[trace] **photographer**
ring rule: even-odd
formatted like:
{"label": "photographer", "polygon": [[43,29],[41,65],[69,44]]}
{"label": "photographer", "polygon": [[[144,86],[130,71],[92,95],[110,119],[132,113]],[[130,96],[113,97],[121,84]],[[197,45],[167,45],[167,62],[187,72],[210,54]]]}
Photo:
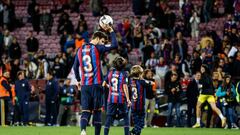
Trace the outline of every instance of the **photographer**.
{"label": "photographer", "polygon": [[225,75],[223,82],[224,83],[220,86],[219,87],[216,93],[216,96],[221,99],[220,100],[223,110],[223,114],[227,117],[227,121],[228,123],[225,127],[225,129],[232,127],[230,128],[234,129],[238,129],[237,124],[236,126],[235,121],[233,117],[234,113],[235,100],[236,96],[235,86],[233,84],[231,80],[231,76],[229,75]]}
{"label": "photographer", "polygon": [[171,81],[166,84],[166,88],[165,91],[168,96],[168,111],[167,122],[167,126],[171,126],[172,116],[173,108],[175,108],[176,112],[175,110],[177,117],[177,126],[181,126],[180,109],[180,107],[181,103],[180,105],[181,100],[180,95],[182,91],[182,89],[179,81],[178,80],[178,74],[174,72],[173,72],[171,76]]}

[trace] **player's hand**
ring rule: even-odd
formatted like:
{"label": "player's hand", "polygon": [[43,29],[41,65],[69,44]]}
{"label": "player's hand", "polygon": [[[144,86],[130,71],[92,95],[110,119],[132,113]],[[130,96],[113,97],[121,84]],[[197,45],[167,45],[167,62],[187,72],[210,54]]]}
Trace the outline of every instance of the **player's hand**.
{"label": "player's hand", "polygon": [[175,93],[176,89],[174,88],[172,88],[171,91],[173,94]]}
{"label": "player's hand", "polygon": [[77,85],[77,89],[80,90],[81,88],[80,82],[79,82],[75,85]]}
{"label": "player's hand", "polygon": [[132,104],[130,100],[127,101],[127,105],[129,108]]}
{"label": "player's hand", "polygon": [[106,24],[103,29],[111,33],[112,32],[114,31],[112,27],[113,26],[111,26],[107,24]]}

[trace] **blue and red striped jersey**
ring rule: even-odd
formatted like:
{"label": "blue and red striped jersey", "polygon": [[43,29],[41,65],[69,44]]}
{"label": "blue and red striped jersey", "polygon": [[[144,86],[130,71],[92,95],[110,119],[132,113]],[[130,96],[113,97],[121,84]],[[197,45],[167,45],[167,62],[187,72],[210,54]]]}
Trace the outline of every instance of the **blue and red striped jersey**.
{"label": "blue and red striped jersey", "polygon": [[76,79],[78,80],[76,81],[81,81],[81,84],[82,86],[87,85],[101,85],[103,81],[103,79],[101,69],[101,61],[100,57],[102,53],[103,54],[107,51],[109,51],[118,47],[118,46],[115,33],[113,31],[111,34],[110,32],[111,38],[111,44],[107,45],[94,45],[90,43],[86,44],[85,44],[79,48],[75,57],[75,59],[73,67]]}
{"label": "blue and red striped jersey", "polygon": [[126,101],[126,95],[125,95],[123,86],[124,84],[128,84],[128,80],[127,73],[126,71],[118,71],[114,69],[114,70],[109,71],[109,72],[106,77],[105,80],[109,86],[108,103],[125,103]]}
{"label": "blue and red striped jersey", "polygon": [[86,85],[101,84],[102,82],[102,77],[100,55],[98,50],[94,45],[90,44],[86,44],[82,46],[77,53],[78,58],[79,62],[79,72],[81,80],[81,85]]}
{"label": "blue and red striped jersey", "polygon": [[145,111],[145,103],[146,93],[146,89],[149,84],[147,84],[145,80],[136,79],[132,79],[132,77],[129,81],[131,94],[132,110],[135,111]]}

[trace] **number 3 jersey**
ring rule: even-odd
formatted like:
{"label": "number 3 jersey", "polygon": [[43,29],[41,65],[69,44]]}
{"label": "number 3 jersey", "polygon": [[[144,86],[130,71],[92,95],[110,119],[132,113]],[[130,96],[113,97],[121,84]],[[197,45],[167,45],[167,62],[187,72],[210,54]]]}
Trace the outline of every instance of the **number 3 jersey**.
{"label": "number 3 jersey", "polygon": [[91,44],[86,44],[81,47],[80,48],[76,55],[78,57],[79,67],[79,74],[81,82],[81,85],[86,85],[101,84],[102,82],[102,76],[101,67],[100,54],[96,46],[95,46]]}
{"label": "number 3 jersey", "polygon": [[127,74],[129,74],[125,71],[118,71],[114,69],[112,70],[110,70],[107,75],[105,79],[105,80],[109,86],[108,103],[117,103],[121,104],[126,103],[126,97],[124,91],[123,85],[126,84],[128,84],[128,78]]}
{"label": "number 3 jersey", "polygon": [[145,104],[146,90],[148,86],[150,86],[150,84],[148,84],[145,80],[135,79],[131,78],[130,80],[129,78],[130,90],[131,94],[132,110],[135,111],[145,111]]}

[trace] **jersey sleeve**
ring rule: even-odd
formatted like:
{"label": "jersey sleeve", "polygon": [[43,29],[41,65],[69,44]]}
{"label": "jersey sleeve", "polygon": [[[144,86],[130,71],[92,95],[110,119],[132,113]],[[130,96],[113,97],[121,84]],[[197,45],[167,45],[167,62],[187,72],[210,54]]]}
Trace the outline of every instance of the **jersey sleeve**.
{"label": "jersey sleeve", "polygon": [[76,54],[73,66],[74,74],[75,72],[75,77],[78,82],[80,81],[79,67],[79,64],[80,66],[78,57],[80,49],[78,49],[77,54]]}
{"label": "jersey sleeve", "polygon": [[109,51],[113,49],[116,49],[118,46],[118,42],[117,41],[115,32],[111,32],[110,34],[111,38],[111,44],[103,45],[96,45],[96,46],[100,53],[105,53],[103,52]]}

